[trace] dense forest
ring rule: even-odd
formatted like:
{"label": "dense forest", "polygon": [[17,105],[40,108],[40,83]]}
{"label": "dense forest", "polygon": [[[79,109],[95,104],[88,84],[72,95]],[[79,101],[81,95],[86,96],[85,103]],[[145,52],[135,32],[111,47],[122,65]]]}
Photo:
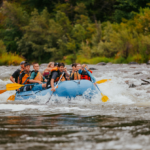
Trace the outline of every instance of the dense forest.
{"label": "dense forest", "polygon": [[147,62],[150,58],[150,4],[148,0],[74,0],[9,0],[5,1],[0,0],[0,64],[15,64],[24,59],[31,62],[40,62],[38,63],[53,61],[62,61],[69,65],[73,62],[88,63],[94,64],[102,61],[116,63],[127,63],[133,61],[140,63]]}

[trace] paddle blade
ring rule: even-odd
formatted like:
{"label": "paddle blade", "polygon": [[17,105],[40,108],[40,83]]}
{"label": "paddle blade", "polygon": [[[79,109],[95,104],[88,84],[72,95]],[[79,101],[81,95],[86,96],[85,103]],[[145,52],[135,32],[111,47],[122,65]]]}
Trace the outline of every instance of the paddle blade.
{"label": "paddle blade", "polygon": [[9,100],[14,101],[15,99],[15,95],[11,95],[7,100]]}
{"label": "paddle blade", "polygon": [[14,90],[18,89],[23,86],[25,86],[17,83],[10,83],[12,84],[7,84],[6,86],[6,90],[11,91],[9,90]]}
{"label": "paddle blade", "polygon": [[102,98],[101,97],[102,101],[102,102],[106,102],[110,99],[105,95],[104,96],[101,92]]}
{"label": "paddle blade", "polygon": [[7,91],[8,90],[0,90],[0,94],[1,94]]}
{"label": "paddle blade", "polygon": [[99,84],[112,80],[110,79],[105,79],[101,80],[95,82],[98,84]]}

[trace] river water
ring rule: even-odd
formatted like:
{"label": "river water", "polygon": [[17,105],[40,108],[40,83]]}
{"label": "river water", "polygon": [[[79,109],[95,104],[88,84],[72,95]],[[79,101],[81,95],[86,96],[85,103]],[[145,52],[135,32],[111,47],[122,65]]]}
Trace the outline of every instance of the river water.
{"label": "river water", "polygon": [[[150,84],[146,85],[141,85],[143,79],[150,81],[150,66],[143,64],[139,65],[115,64],[108,64],[104,66],[90,65],[88,67],[94,69],[93,74],[97,80],[106,79],[110,79],[112,80],[98,85],[104,95],[109,96],[109,101],[104,104],[101,100],[101,96],[97,95],[90,101],[84,98],[78,97],[74,99],[68,100],[64,98],[58,98],[57,102],[53,96],[52,99],[46,106],[45,102],[48,100],[48,96],[42,97],[38,97],[35,99],[31,99],[27,101],[7,101],[7,98],[15,92],[13,91],[8,91],[0,95],[0,150],[5,150],[3,149],[11,150],[13,149],[18,150],[22,149],[31,150],[52,149],[56,150],[61,149],[69,150],[84,149],[88,150],[95,149],[149,149],[150,143]],[[10,83],[9,76],[20,66],[0,66],[0,90],[5,89],[5,84]],[[43,71],[47,64],[42,64],[39,71]],[[72,67],[67,66],[68,70]]]}

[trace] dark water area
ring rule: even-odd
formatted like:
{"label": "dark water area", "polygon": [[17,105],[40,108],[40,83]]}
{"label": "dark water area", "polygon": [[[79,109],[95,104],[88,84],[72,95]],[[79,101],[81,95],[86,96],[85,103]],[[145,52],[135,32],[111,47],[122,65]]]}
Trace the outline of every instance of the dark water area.
{"label": "dark water area", "polygon": [[127,138],[133,143],[133,139],[141,135],[150,135],[150,120],[132,120],[125,118],[106,116],[102,116],[98,115],[94,116],[90,116],[76,115],[70,113],[68,114],[60,114],[40,116],[0,116],[0,150],[7,149],[30,149],[34,150],[34,149],[38,150],[43,149],[96,149],[107,148],[104,143],[112,142],[116,145],[117,140],[120,144],[120,148],[127,148],[122,146],[124,145],[120,139],[126,134]]}

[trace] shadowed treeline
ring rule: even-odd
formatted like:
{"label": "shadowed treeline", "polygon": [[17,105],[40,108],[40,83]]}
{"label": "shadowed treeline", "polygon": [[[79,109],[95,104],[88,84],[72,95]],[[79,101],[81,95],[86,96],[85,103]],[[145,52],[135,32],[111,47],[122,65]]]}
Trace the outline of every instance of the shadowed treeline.
{"label": "shadowed treeline", "polygon": [[[43,1],[39,0],[9,0],[3,2],[0,12],[0,37],[1,41],[6,48],[6,51],[20,55],[29,61],[47,62],[51,60],[54,61],[62,61],[70,65],[73,62],[86,63],[90,63],[94,64],[102,61],[116,63],[127,63],[133,61],[140,63],[147,62],[150,58],[150,12],[148,0],[141,1],[139,0],[99,0],[61,0],[57,1],[51,0],[52,1],[46,0]],[[0,54],[5,53],[1,47]]]}

